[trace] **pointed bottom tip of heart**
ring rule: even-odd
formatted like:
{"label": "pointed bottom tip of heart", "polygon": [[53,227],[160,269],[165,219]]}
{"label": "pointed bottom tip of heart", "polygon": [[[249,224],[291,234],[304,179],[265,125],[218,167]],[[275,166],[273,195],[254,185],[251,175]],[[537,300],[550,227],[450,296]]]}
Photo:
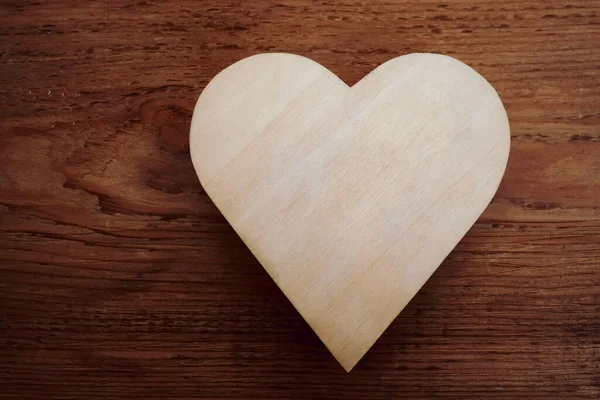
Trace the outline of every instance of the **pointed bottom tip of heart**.
{"label": "pointed bottom tip of heart", "polygon": [[339,364],[345,371],[346,373],[350,373],[353,369],[359,362],[367,352],[371,346],[364,348],[360,349],[353,346],[345,346],[340,352],[339,349],[333,350],[328,346],[327,346],[331,353]]}
{"label": "pointed bottom tip of heart", "polygon": [[347,360],[342,361],[338,359],[337,360],[338,362],[342,367],[345,371],[346,373],[350,373],[352,370],[356,365],[360,359],[351,361]]}

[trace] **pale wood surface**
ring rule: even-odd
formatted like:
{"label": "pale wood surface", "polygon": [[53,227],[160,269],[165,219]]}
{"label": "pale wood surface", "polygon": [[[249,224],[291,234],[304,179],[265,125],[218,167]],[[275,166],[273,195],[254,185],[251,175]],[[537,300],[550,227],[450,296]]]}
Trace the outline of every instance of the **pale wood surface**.
{"label": "pale wood surface", "polygon": [[[598,399],[600,395],[599,363],[600,271],[600,3],[592,0],[420,1],[294,0],[66,1],[13,1],[0,2],[0,397],[8,399],[199,399],[393,399]],[[291,52],[312,58],[351,85],[388,59],[417,51],[450,54],[474,67],[495,87],[506,106],[511,126],[511,149],[507,169],[496,195],[482,216],[350,374],[346,374],[227,223],[202,189],[190,160],[188,142],[191,117],[199,93],[218,72],[246,56],[270,51]]]}
{"label": "pale wood surface", "polygon": [[345,369],[349,372],[422,286],[485,209],[496,190],[506,166],[510,143],[509,123],[500,98],[488,82],[468,66],[446,55],[412,54],[389,60],[351,88],[317,62],[292,54],[261,54],[241,60],[220,73],[209,83],[196,104],[191,126],[190,143],[193,164],[208,195],[305,319]]}

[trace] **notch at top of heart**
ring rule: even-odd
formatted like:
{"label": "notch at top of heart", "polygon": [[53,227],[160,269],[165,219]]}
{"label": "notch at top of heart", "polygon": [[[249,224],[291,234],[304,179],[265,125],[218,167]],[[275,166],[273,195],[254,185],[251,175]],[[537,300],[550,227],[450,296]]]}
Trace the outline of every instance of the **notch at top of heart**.
{"label": "notch at top of heart", "polygon": [[385,62],[351,88],[325,67],[300,55],[260,54],[237,62],[219,73],[202,92],[194,111],[190,136],[191,159],[206,192],[284,293],[346,370],[350,371],[448,255],[491,201],[506,167],[510,143],[509,123],[502,103],[493,87],[473,69],[452,57],[430,54],[410,54]]}

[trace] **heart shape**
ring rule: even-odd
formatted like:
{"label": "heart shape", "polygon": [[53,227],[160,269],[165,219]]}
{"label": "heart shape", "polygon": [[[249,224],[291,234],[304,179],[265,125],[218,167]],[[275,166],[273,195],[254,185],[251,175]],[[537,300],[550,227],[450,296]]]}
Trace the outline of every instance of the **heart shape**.
{"label": "heart shape", "polygon": [[505,170],[510,146],[509,124],[502,102],[491,85],[470,67],[450,57],[431,54],[411,54],[387,61],[351,88],[321,64],[293,54],[261,54],[241,60],[219,73],[205,88],[196,105],[191,125],[190,146],[194,167],[206,192],[283,292],[348,372],[362,357],[466,233],[491,201]]}

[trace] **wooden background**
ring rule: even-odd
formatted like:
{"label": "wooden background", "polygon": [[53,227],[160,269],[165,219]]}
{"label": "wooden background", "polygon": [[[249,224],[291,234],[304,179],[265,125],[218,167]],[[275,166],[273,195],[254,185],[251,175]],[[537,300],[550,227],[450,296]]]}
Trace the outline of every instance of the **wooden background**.
{"label": "wooden background", "polygon": [[[221,1],[48,1],[2,0],[0,10],[0,399],[59,398],[254,398],[303,399],[448,398],[600,398],[600,1],[490,1]],[[507,173],[492,204],[415,298],[350,374],[345,373],[249,252],[202,190],[193,170],[188,151],[189,124],[195,100],[209,80],[224,67],[256,52],[290,51],[315,59],[352,85],[386,59],[412,52],[437,52],[451,55],[473,66],[496,87],[507,107],[512,129],[512,147]]]}

